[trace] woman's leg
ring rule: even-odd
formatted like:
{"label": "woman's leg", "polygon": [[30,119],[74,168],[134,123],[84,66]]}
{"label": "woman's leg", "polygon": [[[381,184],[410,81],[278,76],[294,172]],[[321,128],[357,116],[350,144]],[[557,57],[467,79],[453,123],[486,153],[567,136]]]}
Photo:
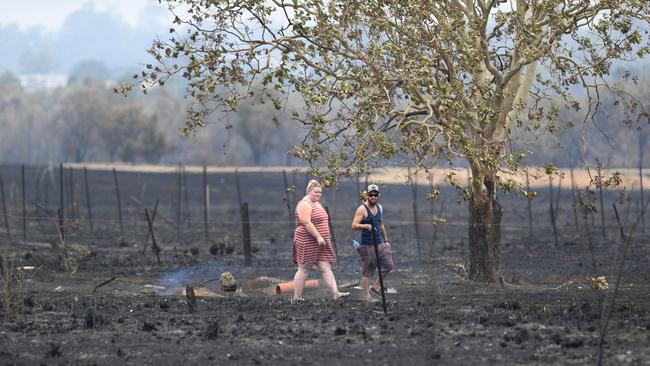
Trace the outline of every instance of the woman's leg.
{"label": "woman's leg", "polygon": [[295,274],[294,279],[294,294],[293,299],[295,300],[302,299],[305,281],[308,276],[311,264],[299,264],[298,269]]}
{"label": "woman's leg", "polygon": [[322,274],[323,279],[327,286],[330,290],[334,299],[338,299],[342,296],[346,296],[350,293],[343,293],[339,292],[333,272],[332,272],[330,263],[321,261],[316,264],[320,270]]}

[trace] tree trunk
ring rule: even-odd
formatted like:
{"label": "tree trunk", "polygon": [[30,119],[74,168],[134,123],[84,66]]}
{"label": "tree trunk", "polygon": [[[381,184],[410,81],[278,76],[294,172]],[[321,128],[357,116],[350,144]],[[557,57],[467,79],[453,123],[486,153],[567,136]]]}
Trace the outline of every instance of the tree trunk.
{"label": "tree trunk", "polygon": [[477,198],[472,195],[469,204],[470,213],[469,220],[469,242],[470,264],[469,278],[473,280],[482,282],[495,283],[499,281],[500,273],[500,252],[499,248],[500,238],[500,224],[502,216],[502,207],[499,203],[495,193],[493,184],[488,184],[486,179],[487,192]]}

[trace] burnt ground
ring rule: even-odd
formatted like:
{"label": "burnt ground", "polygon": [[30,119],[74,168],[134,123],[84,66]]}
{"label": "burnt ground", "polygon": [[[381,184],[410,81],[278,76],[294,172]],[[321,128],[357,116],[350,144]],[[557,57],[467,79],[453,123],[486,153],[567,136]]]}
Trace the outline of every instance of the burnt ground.
{"label": "burnt ground", "polygon": [[[449,218],[432,245],[428,228],[421,228],[422,247],[419,256],[413,238],[409,190],[398,186],[385,190],[382,198],[387,210],[387,226],[394,242],[397,270],[385,283],[396,292],[387,294],[388,312],[385,316],[380,304],[367,304],[353,284],[359,277],[359,258],[348,243],[354,234],[347,230],[350,193],[337,192],[339,202],[332,215],[339,248],[339,261],[334,268],[338,282],[354,294],[344,302],[333,302],[322,287],[306,291],[306,302],[292,305],[288,295],[272,295],[273,279],[289,280],[294,273],[287,236],[286,209],[281,200],[257,200],[252,213],[253,266],[244,268],[236,213],[223,202],[221,219],[212,218],[210,243],[201,240],[201,228],[191,231],[188,223],[180,241],[176,241],[177,232],[162,221],[157,228],[162,249],[160,265],[148,249],[143,255],[144,228],[128,224],[121,239],[109,214],[95,216],[114,225],[102,227],[98,220],[92,237],[83,223],[69,227],[67,238],[76,271],[65,270],[49,223],[30,223],[29,240],[0,241],[0,251],[34,270],[25,270],[25,310],[14,318],[0,317],[0,364],[326,364],[414,364],[596,364],[605,304],[611,304],[620,254],[615,228],[608,227],[605,239],[592,227],[593,249],[575,226],[567,209],[560,225],[561,239],[556,247],[542,207],[536,214],[535,237],[529,237],[523,202],[505,210],[501,252],[505,286],[488,286],[465,279],[462,265],[467,258],[466,207],[449,203],[444,214]],[[613,307],[603,348],[605,364],[650,365],[650,249],[647,235],[638,234],[626,252],[620,285]],[[186,284],[211,289],[215,297],[198,297],[195,311],[191,312],[181,290]],[[236,293],[224,293],[215,279],[225,270],[234,273],[242,289]],[[603,291],[592,288],[591,276],[606,276],[610,289]],[[113,281],[97,288],[99,284],[114,277]],[[250,180],[250,192],[258,179]],[[310,278],[321,278],[315,270]]]}

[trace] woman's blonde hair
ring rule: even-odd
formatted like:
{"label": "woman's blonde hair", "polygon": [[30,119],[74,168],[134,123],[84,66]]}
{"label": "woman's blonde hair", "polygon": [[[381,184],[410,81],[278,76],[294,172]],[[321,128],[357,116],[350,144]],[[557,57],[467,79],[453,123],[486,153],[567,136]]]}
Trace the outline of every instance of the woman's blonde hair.
{"label": "woman's blonde hair", "polygon": [[306,194],[308,194],[313,188],[317,187],[322,188],[322,186],[320,182],[314,179],[313,179],[308,182],[306,190]]}

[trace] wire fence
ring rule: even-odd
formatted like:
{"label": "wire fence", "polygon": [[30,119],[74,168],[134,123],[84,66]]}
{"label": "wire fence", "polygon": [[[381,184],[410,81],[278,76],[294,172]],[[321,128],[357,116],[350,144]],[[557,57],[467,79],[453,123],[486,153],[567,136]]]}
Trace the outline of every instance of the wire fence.
{"label": "wire fence", "polygon": [[[61,165],[54,167],[0,166],[0,183],[2,210],[0,214],[0,241],[8,241],[17,245],[21,242],[50,242],[59,240],[59,230],[67,242],[111,248],[115,245],[143,247],[149,245],[151,232],[145,214],[145,207],[151,216],[153,234],[163,247],[208,248],[215,245],[239,251],[248,235],[253,249],[269,255],[284,255],[291,250],[292,235],[295,224],[294,208],[310,175],[294,171],[278,173],[241,173],[237,171],[217,173],[187,173],[180,164],[175,172],[163,173],[127,172],[75,169]],[[385,223],[390,239],[400,249],[400,255],[414,259],[433,256],[444,246],[455,245],[463,248],[467,242],[468,222],[467,203],[458,203],[458,193],[451,188],[443,187],[440,199],[434,202],[427,200],[431,185],[384,184],[380,182],[382,195],[380,200],[385,212]],[[527,241],[533,236],[550,244],[583,240],[588,229],[596,242],[605,243],[616,238],[619,230],[611,209],[612,203],[619,202],[618,192],[605,192],[600,212],[585,218],[572,208],[575,199],[571,189],[539,190],[537,198],[529,206],[527,200],[503,195],[504,214],[501,224],[503,241]],[[343,180],[334,188],[325,190],[323,201],[330,213],[334,242],[339,255],[355,255],[351,243],[361,235],[351,230],[352,217],[359,202],[359,194],[368,181],[373,182],[371,176]],[[640,201],[630,200],[621,204],[625,225],[629,226],[640,213]],[[248,221],[250,233],[244,232],[241,205],[244,201],[249,204]],[[639,231],[644,232],[646,224],[642,222]]]}

